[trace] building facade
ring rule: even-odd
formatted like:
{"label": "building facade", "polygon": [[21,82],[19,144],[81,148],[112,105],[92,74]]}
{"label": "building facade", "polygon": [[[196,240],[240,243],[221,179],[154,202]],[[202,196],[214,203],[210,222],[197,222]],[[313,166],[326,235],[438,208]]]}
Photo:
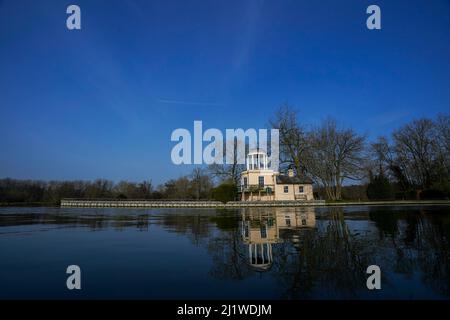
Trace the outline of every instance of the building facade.
{"label": "building facade", "polygon": [[268,158],[266,152],[255,151],[248,154],[246,160],[246,170],[241,173],[240,185],[239,189],[241,201],[292,201],[297,200],[309,201],[314,199],[313,192],[312,181],[308,178],[295,175],[292,169],[288,170],[288,175],[283,175],[273,170],[268,168]]}

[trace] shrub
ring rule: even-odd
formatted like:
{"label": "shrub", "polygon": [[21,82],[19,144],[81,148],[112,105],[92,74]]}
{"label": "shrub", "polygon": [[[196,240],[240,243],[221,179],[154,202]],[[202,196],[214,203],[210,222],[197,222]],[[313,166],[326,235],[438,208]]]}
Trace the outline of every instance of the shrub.
{"label": "shrub", "polygon": [[237,189],[235,185],[236,184],[228,183],[223,183],[217,187],[212,189],[212,196],[214,200],[223,202],[224,203],[235,200],[237,193]]}
{"label": "shrub", "polygon": [[424,200],[431,200],[444,199],[448,199],[449,197],[447,193],[443,190],[431,188],[430,189],[426,189],[421,192],[420,194],[420,198]]}
{"label": "shrub", "polygon": [[368,184],[367,189],[367,195],[370,200],[389,200],[394,198],[394,191],[392,186],[388,179],[383,175],[381,174],[372,179],[372,181]]}

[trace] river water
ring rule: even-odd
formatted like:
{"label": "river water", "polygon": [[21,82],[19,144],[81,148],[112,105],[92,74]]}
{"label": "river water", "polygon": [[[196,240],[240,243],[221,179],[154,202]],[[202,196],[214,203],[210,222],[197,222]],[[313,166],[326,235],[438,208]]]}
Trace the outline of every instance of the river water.
{"label": "river water", "polygon": [[[0,299],[101,299],[105,298],[122,299],[450,299],[450,206],[352,206],[348,207],[284,208],[251,208],[231,210],[201,209],[112,209],[62,208],[0,208]],[[381,271],[381,290],[368,290],[366,283],[369,276],[366,272],[368,265],[378,265]],[[81,290],[67,290],[68,265],[78,265],[81,271]]]}

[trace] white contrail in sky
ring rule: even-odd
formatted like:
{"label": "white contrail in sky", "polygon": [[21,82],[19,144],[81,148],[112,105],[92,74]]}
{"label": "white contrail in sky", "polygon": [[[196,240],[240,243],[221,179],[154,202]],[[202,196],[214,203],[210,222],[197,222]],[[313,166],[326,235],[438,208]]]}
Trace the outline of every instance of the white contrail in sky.
{"label": "white contrail in sky", "polygon": [[219,103],[211,102],[213,103],[207,102],[201,102],[191,101],[173,100],[161,99],[157,99],[158,102],[168,104],[174,104],[187,105],[204,106],[208,106],[223,107],[224,105],[223,103]]}

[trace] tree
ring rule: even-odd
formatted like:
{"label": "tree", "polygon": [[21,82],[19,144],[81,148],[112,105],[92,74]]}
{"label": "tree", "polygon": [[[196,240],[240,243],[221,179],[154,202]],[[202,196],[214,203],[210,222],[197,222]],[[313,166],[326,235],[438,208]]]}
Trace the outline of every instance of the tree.
{"label": "tree", "polygon": [[198,200],[202,198],[209,198],[209,194],[212,187],[212,183],[210,178],[204,170],[200,168],[194,168],[191,174],[191,187],[193,191],[194,197],[197,201]]}
{"label": "tree", "polygon": [[430,186],[435,174],[434,170],[435,154],[432,150],[435,148],[434,143],[435,136],[433,128],[434,124],[430,119],[419,119],[407,124],[394,132],[393,134],[394,148],[396,156],[396,161],[403,172],[409,183],[417,187],[426,188]]}
{"label": "tree", "polygon": [[433,182],[433,186],[447,191],[447,195],[450,195],[450,115],[439,114],[435,122],[435,128],[434,126],[436,132],[435,136],[434,151],[436,154],[437,168],[437,174],[438,180]]}
{"label": "tree", "polygon": [[190,189],[190,182],[188,178],[186,177],[182,177],[177,179],[172,179],[166,182],[164,186],[164,197],[168,199],[172,199],[185,200],[191,198],[191,195],[189,191]]}
{"label": "tree", "polygon": [[440,115],[434,120],[424,118],[411,121],[393,132],[392,137],[392,141],[390,144],[387,138],[381,137],[371,145],[372,157],[375,164],[382,166],[387,178],[396,182],[404,197],[416,197],[419,195],[423,198],[444,198],[450,196],[450,116],[446,115]]}
{"label": "tree", "polygon": [[364,175],[364,169],[365,158],[364,154],[365,142],[365,136],[358,134],[349,128],[339,128],[335,120],[329,117],[318,127],[310,132],[307,139],[308,147],[304,149],[306,154],[304,157],[306,172],[320,185],[324,187],[328,199],[335,200],[340,200],[342,187],[345,180],[360,180]]}
{"label": "tree", "polygon": [[125,181],[121,181],[116,185],[114,186],[113,190],[117,198],[128,199],[149,199],[153,198],[153,189],[151,181],[144,181],[140,183],[137,183]]}
{"label": "tree", "polygon": [[291,106],[285,103],[277,111],[274,118],[270,120],[272,127],[279,129],[280,141],[280,161],[282,165],[293,167],[298,175],[306,175],[325,190],[327,198],[333,200],[340,200],[343,181],[348,180],[360,180],[363,176],[363,166],[365,158],[363,154],[365,146],[365,136],[359,135],[350,128],[340,128],[334,119],[328,118],[317,128],[308,131],[298,121],[298,112]]}
{"label": "tree", "polygon": [[222,183],[222,184],[212,190],[212,196],[214,200],[219,201],[225,203],[229,201],[233,201],[236,199],[237,191],[236,185],[232,183]]}
{"label": "tree", "polygon": [[111,198],[112,194],[113,182],[108,180],[102,179],[98,179],[93,182],[89,184],[86,188],[85,192],[85,196],[92,199],[99,198]]}
{"label": "tree", "polygon": [[384,176],[383,171],[380,166],[380,173],[374,177],[370,173],[370,182],[367,187],[367,195],[370,200],[391,200],[394,196],[394,192],[391,184],[388,178]]}
{"label": "tree", "polygon": [[[212,177],[219,179],[220,182],[225,182],[232,183],[238,185],[240,180],[240,176],[241,172],[245,169],[245,165],[241,163],[245,162],[240,158],[244,155],[239,154],[239,149],[243,147],[244,142],[239,140],[235,138],[232,143],[233,143],[233,159],[232,163],[227,163],[226,158],[226,146],[224,146],[223,159],[223,164],[214,163],[208,166],[208,170]],[[244,150],[248,147],[245,145]]]}
{"label": "tree", "polygon": [[307,135],[306,131],[302,125],[300,125],[297,119],[298,115],[298,111],[292,106],[286,103],[279,107],[274,116],[269,122],[272,127],[279,130],[280,148],[280,165],[283,167],[293,167],[297,173],[303,173],[307,171],[304,159],[308,145]]}

